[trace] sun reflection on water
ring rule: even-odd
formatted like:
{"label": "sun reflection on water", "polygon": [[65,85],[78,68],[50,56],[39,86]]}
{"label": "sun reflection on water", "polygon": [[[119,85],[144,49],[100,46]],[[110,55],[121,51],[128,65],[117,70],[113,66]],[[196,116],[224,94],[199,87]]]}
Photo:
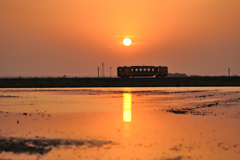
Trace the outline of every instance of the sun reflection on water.
{"label": "sun reflection on water", "polygon": [[132,97],[131,93],[124,93],[123,96],[123,121],[126,122],[131,122],[132,120],[131,110],[132,104]]}

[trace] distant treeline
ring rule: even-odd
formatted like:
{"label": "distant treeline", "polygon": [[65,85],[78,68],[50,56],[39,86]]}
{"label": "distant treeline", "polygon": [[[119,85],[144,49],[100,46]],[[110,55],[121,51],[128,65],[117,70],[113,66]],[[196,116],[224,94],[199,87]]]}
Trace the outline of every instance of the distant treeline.
{"label": "distant treeline", "polygon": [[184,87],[197,86],[201,87],[208,86],[240,86],[240,76],[232,77],[223,76],[217,77],[187,77],[177,77],[155,78],[76,78],[69,78],[65,77],[57,78],[21,78],[23,77],[17,78],[0,78],[0,88],[41,88],[62,87]]}
{"label": "distant treeline", "polygon": [[168,77],[189,77],[184,73],[168,73]]}
{"label": "distant treeline", "polygon": [[[168,73],[168,77],[229,77],[227,75],[215,76],[208,76],[194,75],[188,75],[184,73]],[[238,77],[238,75],[234,74],[230,77]]]}

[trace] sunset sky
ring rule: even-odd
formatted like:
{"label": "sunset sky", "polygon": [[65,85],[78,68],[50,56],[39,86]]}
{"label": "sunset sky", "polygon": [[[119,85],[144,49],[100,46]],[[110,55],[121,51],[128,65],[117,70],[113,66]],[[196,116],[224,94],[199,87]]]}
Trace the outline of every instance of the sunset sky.
{"label": "sunset sky", "polygon": [[[102,62],[104,62],[105,76],[110,76],[110,67],[112,67],[112,76],[117,76],[117,66],[147,65],[162,66],[167,66],[170,73],[185,73],[188,75],[227,75],[229,67],[232,74],[240,75],[240,0],[128,0],[90,0],[86,1],[78,0],[0,0],[0,77],[9,77],[20,76],[24,77],[33,76],[61,76],[66,75],[70,77],[89,76],[97,76],[97,67],[102,67]],[[131,46],[125,46],[122,42],[125,37],[131,38],[132,42]]]}

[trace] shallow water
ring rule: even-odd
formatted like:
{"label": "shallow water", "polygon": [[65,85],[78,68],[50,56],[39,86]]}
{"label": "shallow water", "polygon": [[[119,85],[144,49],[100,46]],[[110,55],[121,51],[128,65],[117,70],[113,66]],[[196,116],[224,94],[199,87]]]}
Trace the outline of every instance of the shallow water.
{"label": "shallow water", "polygon": [[[157,88],[51,88],[43,89],[35,88],[27,89],[23,88],[19,89],[0,89],[0,137],[6,147],[9,143],[9,137],[14,137],[11,142],[18,148],[23,148],[20,152],[13,149],[0,148],[0,157],[4,159],[121,159],[148,159],[153,160],[157,159],[168,160],[201,159],[240,159],[240,128],[238,127],[240,123],[240,87],[183,87],[179,88],[171,87],[168,88],[161,87]],[[40,148],[42,143],[44,152],[34,152],[29,149],[29,146],[33,148]],[[28,147],[25,148],[19,144],[23,144]],[[38,140],[36,145],[35,140]]]}

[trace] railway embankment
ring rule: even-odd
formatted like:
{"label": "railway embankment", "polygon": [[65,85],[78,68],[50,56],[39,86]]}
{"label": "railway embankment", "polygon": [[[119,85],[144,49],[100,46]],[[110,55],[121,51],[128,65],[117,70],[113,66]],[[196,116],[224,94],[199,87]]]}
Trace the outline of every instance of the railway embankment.
{"label": "railway embankment", "polygon": [[0,88],[43,88],[66,87],[191,87],[195,86],[198,87],[221,86],[240,86],[240,77],[167,77],[165,78],[0,78]]}

